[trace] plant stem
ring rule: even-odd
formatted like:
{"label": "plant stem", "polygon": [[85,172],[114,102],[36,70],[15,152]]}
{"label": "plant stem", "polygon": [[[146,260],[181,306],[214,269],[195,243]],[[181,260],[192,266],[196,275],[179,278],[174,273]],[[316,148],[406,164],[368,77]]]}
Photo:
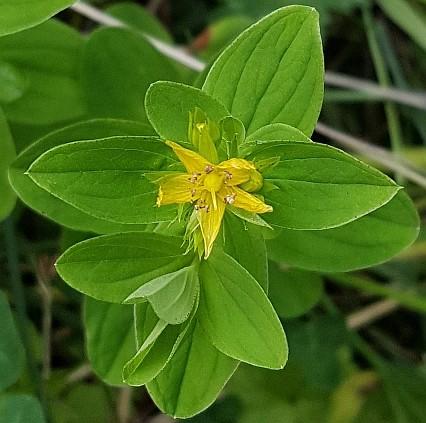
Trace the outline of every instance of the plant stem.
{"label": "plant stem", "polygon": [[327,278],[336,283],[356,289],[373,295],[385,297],[397,301],[400,305],[417,312],[426,313],[426,297],[420,296],[414,292],[402,291],[383,285],[365,278],[349,274],[337,273],[332,274],[327,274]]}
{"label": "plant stem", "polygon": [[21,338],[24,346],[28,371],[33,388],[43,407],[48,417],[47,407],[42,387],[41,379],[31,345],[29,334],[27,329],[28,321],[26,302],[24,290],[19,264],[19,257],[13,219],[10,217],[4,221],[3,226],[5,238],[5,244],[8,264],[10,288],[15,302],[16,310],[17,323]]}

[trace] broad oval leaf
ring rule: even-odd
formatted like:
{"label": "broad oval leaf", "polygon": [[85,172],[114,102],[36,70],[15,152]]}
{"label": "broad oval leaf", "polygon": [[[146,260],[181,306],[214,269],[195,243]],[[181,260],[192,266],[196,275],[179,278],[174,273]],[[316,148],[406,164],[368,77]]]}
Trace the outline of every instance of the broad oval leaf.
{"label": "broad oval leaf", "polygon": [[150,84],[158,79],[171,80],[177,80],[178,76],[174,65],[158,51],[141,35],[123,28],[102,28],[92,33],[86,45],[83,53],[82,80],[90,115],[96,117],[111,117],[147,121],[143,103],[144,96]]}
{"label": "broad oval leaf", "polygon": [[299,231],[282,229],[277,237],[268,241],[268,251],[271,259],[292,265],[312,270],[339,272],[354,270],[379,264],[387,260],[414,242],[418,235],[420,224],[417,212],[411,200],[405,192],[400,191],[390,202],[377,210],[353,222],[337,228],[319,231]]}
{"label": "broad oval leaf", "polygon": [[177,418],[187,418],[199,413],[212,404],[236,369],[239,362],[222,353],[212,345],[198,321],[196,319],[191,325],[170,361],[154,380],[147,384],[147,389],[157,406],[165,413]]}
{"label": "broad oval leaf", "polygon": [[322,105],[324,65],[317,13],[314,8],[301,6],[291,6],[277,10],[245,30],[216,60],[207,76],[203,90],[222,102],[232,114],[243,122],[248,134],[268,124],[280,122],[294,126],[310,137],[315,125]]}
{"label": "broad oval leaf", "polygon": [[84,323],[86,338],[86,344],[88,356],[92,367],[96,374],[105,382],[112,385],[123,385],[122,370],[126,362],[132,357],[136,350],[133,306],[109,303],[95,300],[89,297],[85,297],[84,308]]}
{"label": "broad oval leaf", "polygon": [[46,135],[20,153],[9,169],[9,179],[12,186],[24,203],[39,213],[66,227],[82,231],[88,231],[99,233],[122,232],[143,229],[142,225],[124,225],[106,221],[90,215],[56,197],[36,184],[26,172],[30,165],[41,155],[53,147],[75,141],[102,138],[120,135],[148,135],[153,133],[153,129],[142,123],[131,121],[111,119],[95,119],[77,123]]}
{"label": "broad oval leaf", "polygon": [[41,25],[16,34],[0,37],[0,60],[14,66],[28,85],[22,95],[14,101],[4,104],[4,111],[9,121],[17,124],[38,126],[55,124],[72,121],[82,117],[86,112],[86,107],[80,82],[80,62],[84,39],[78,32],[67,25],[55,20],[49,20]]}
{"label": "broad oval leaf", "polygon": [[17,67],[7,62],[0,61],[0,103],[7,103],[15,101],[21,97],[24,93],[28,86],[28,81],[17,68]]}
{"label": "broad oval leaf", "polygon": [[310,138],[307,137],[303,132],[298,129],[286,124],[280,123],[275,123],[264,126],[258,129],[252,133],[247,137],[246,141],[260,142],[274,141],[278,140],[311,142]]}
{"label": "broad oval leaf", "polygon": [[201,290],[200,295],[199,316],[200,322],[214,345],[222,352],[236,359],[258,366],[276,369],[283,368],[286,362],[288,353],[285,335],[280,322],[264,291],[254,278],[229,255],[215,251],[209,260],[203,262],[200,268],[200,282]]}
{"label": "broad oval leaf", "polygon": [[10,214],[14,207],[16,200],[16,196],[10,186],[8,179],[8,167],[16,157],[15,147],[7,122],[5,117],[1,108],[0,109],[0,186],[1,199],[0,204],[0,221],[1,221]]}
{"label": "broad oval leaf", "polygon": [[104,139],[74,142],[55,147],[43,154],[30,166],[28,173],[34,182],[47,191],[83,212],[101,219],[124,224],[144,224],[171,221],[176,213],[176,206],[172,205],[161,207],[155,206],[159,187],[144,175],[154,171],[170,171],[178,162],[171,149],[158,139],[153,137],[144,137],[128,136],[126,137],[112,137]]}
{"label": "broad oval leaf", "polygon": [[36,398],[29,395],[19,394],[8,394],[0,396],[0,423],[45,423],[46,421],[40,403]]}
{"label": "broad oval leaf", "polygon": [[71,5],[76,0],[28,0],[24,3],[13,0],[2,0],[0,3],[0,36],[13,33],[37,25],[53,16],[55,14]]}
{"label": "broad oval leaf", "polygon": [[57,271],[64,280],[75,289],[98,300],[117,303],[121,303],[133,292],[145,283],[160,276],[174,271],[189,264],[194,258],[190,255],[185,255],[185,251],[182,247],[182,239],[153,233],[146,233],[138,232],[99,236],[79,243],[68,249],[58,260],[56,264]]}
{"label": "broad oval leaf", "polygon": [[273,212],[262,216],[269,224],[288,229],[325,229],[340,226],[362,217],[390,201],[401,188],[384,174],[338,149],[324,144],[291,141],[262,143],[248,158],[255,161],[276,157],[281,159],[277,165],[265,170],[263,176],[268,185],[273,186],[264,192],[266,202],[274,207]]}
{"label": "broad oval leaf", "polygon": [[16,382],[20,375],[23,369],[24,359],[24,350],[16,328],[11,310],[5,295],[0,290],[0,322],[1,320],[0,330],[0,391]]}
{"label": "broad oval leaf", "polygon": [[159,318],[172,325],[182,323],[189,317],[199,293],[198,269],[192,265],[161,276],[150,281],[143,285],[134,292],[126,299],[126,303],[135,302],[145,299],[150,303],[153,309]]}
{"label": "broad oval leaf", "polygon": [[164,139],[179,141],[188,141],[188,135],[189,115],[197,108],[201,109],[210,119],[218,123],[223,118],[230,114],[222,104],[199,89],[182,84],[172,82],[160,81],[152,84],[146,93],[145,102],[146,111],[150,122],[159,135]]}

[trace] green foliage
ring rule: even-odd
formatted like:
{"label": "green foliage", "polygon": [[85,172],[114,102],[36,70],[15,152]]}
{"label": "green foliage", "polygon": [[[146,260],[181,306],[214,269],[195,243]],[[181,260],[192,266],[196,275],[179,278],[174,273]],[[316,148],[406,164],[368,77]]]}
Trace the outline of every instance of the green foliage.
{"label": "green foliage", "polygon": [[35,159],[52,148],[64,144],[81,140],[94,139],[122,135],[148,135],[153,131],[146,125],[137,122],[108,119],[98,119],[78,123],[54,132],[40,139],[25,149],[12,164],[9,170],[9,178],[12,186],[23,202],[41,214],[46,216],[60,224],[74,229],[99,233],[119,232],[141,228],[137,225],[120,225],[97,218],[76,208],[38,186],[26,172],[28,168]]}
{"label": "green foliage", "polygon": [[[24,350],[15,325],[11,310],[8,303],[5,295],[0,290],[0,321],[2,322],[0,328],[0,391],[16,382],[23,369],[24,359]],[[2,400],[4,401],[0,408],[7,406],[7,400]],[[0,416],[4,415],[0,412]],[[0,398],[0,405],[1,403],[1,396]]]}
{"label": "green foliage", "polygon": [[147,123],[143,102],[144,95],[150,84],[159,79],[176,80],[178,75],[174,65],[160,53],[141,35],[126,29],[112,28],[101,28],[91,35],[83,51],[82,82],[90,115],[94,117],[109,117],[138,120]]}
{"label": "green foliage", "polygon": [[88,356],[91,364],[96,374],[109,384],[116,385],[123,385],[122,372],[123,367],[133,354],[136,348],[135,341],[133,315],[133,306],[108,303],[95,300],[86,296],[84,308],[84,324],[86,332],[86,343]]}
{"label": "green foliage", "polygon": [[9,394],[0,396],[0,423],[45,423],[45,419],[43,415],[41,407],[39,403],[35,398],[28,395],[18,394]]}
{"label": "green foliage", "polygon": [[36,25],[46,20],[60,11],[72,4],[76,0],[30,0],[25,2],[25,13],[22,9],[22,4],[18,3],[14,0],[2,0],[0,4],[0,36],[17,32]]}
{"label": "green foliage", "polygon": [[21,87],[22,93],[13,101],[8,101],[2,105],[7,118],[14,123],[40,126],[67,122],[81,118],[86,112],[86,108],[83,98],[79,78],[80,57],[84,43],[82,36],[68,26],[55,20],[50,20],[41,25],[18,33],[6,36],[0,38],[0,61],[12,66],[19,79],[26,82]]}
{"label": "green foliage", "polygon": [[0,190],[1,194],[0,211],[0,221],[9,215],[14,207],[16,200],[16,196],[9,184],[7,171],[9,166],[14,159],[16,154],[14,145],[5,116],[0,107],[0,149],[1,153],[0,158]]}
{"label": "green foliage", "polygon": [[[212,342],[219,350],[232,357],[254,365],[271,368],[283,368],[287,359],[287,347],[284,333],[278,318],[272,306],[264,292],[249,273],[231,257],[224,253],[216,253],[207,261],[201,263],[200,274],[201,288],[199,309],[200,321],[202,325]],[[250,310],[249,315],[245,310]]]}
{"label": "green foliage", "polygon": [[371,212],[390,201],[396,194],[400,188],[384,174],[352,157],[342,151],[332,147],[320,144],[303,142],[272,142],[261,144],[258,148],[254,149],[249,157],[256,162],[272,157],[276,157],[280,159],[278,164],[264,172],[265,181],[269,182],[274,186],[270,188],[265,184],[264,196],[274,208],[274,212],[264,216],[265,220],[272,225],[289,229],[326,229],[343,225]]}
{"label": "green foliage", "polygon": [[323,78],[324,68],[317,12],[311,8],[296,6],[277,10],[243,32],[216,60],[207,76],[203,89],[223,103],[232,114],[243,122],[248,134],[266,125],[273,123],[284,123],[296,127],[310,137],[317,120],[323,99]]}
{"label": "green foliage", "polygon": [[137,232],[99,236],[77,244],[69,249],[58,259],[56,267],[58,272],[65,281],[77,290],[98,300],[117,303],[121,303],[142,285],[159,276],[175,271],[188,264],[191,258],[185,255],[179,238],[160,235],[152,233]]}
{"label": "green foliage", "polygon": [[272,303],[279,316],[283,318],[293,318],[304,314],[317,304],[320,300],[323,294],[323,285],[322,278],[318,274],[297,269],[281,269],[274,263],[269,263],[270,285],[269,295]]}

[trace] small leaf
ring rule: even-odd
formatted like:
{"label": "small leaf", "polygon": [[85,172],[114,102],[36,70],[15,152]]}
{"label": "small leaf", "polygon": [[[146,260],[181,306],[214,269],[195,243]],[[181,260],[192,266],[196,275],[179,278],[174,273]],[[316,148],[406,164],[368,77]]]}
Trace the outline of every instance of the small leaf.
{"label": "small leaf", "polygon": [[82,81],[90,114],[94,117],[111,117],[138,120],[148,122],[143,105],[144,96],[150,84],[158,79],[173,80],[178,78],[175,66],[148,42],[145,37],[130,30],[121,28],[101,28],[92,33],[83,51],[82,76]]}
{"label": "small leaf", "polygon": [[203,262],[200,268],[200,281],[201,291],[200,295],[199,316],[200,322],[214,345],[221,351],[229,356],[254,365],[276,369],[283,368],[287,359],[287,345],[285,335],[280,322],[272,306],[262,288],[249,273],[227,254],[216,251],[208,260]]}
{"label": "small leaf", "polygon": [[55,147],[43,154],[30,166],[28,173],[35,183],[52,194],[78,209],[97,218],[123,224],[146,224],[172,220],[176,214],[176,205],[157,207],[158,186],[145,177],[145,173],[162,170],[171,170],[172,166],[178,163],[171,149],[155,137],[128,137],[112,137],[104,139],[74,142]]}
{"label": "small leaf", "polygon": [[222,141],[224,149],[226,152],[226,158],[229,158],[238,156],[239,148],[241,144],[245,141],[245,129],[243,124],[240,120],[235,118],[231,116],[227,116],[220,121],[220,124],[222,136]]}
{"label": "small leaf", "polygon": [[302,132],[298,129],[286,124],[280,123],[275,123],[264,126],[255,131],[248,136],[246,140],[247,142],[251,141],[256,142],[262,141],[262,142],[282,140],[289,141],[296,141],[311,142],[311,140]]}
{"label": "small leaf", "polygon": [[391,200],[401,188],[384,174],[338,149],[326,145],[310,142],[296,142],[292,141],[262,143],[248,158],[256,162],[272,157],[280,157],[280,163],[263,171],[264,180],[278,188],[265,192],[265,201],[274,207],[273,212],[261,215],[269,224],[288,229],[325,229],[340,226],[355,220],[377,209]]}
{"label": "small leaf", "polygon": [[312,7],[290,6],[275,11],[247,29],[218,57],[207,76],[203,90],[223,103],[232,114],[243,122],[248,134],[268,124],[280,122],[294,126],[310,137],[315,126],[321,107],[323,96],[323,81],[324,67],[321,40],[319,31],[318,14]]}
{"label": "small leaf", "polygon": [[223,354],[213,346],[197,321],[193,321],[170,361],[157,377],[147,385],[148,391],[156,404],[162,411],[174,417],[181,418],[188,418],[204,410],[215,400],[226,383],[234,372],[238,365],[237,361]]}
{"label": "small leaf", "polygon": [[37,25],[53,16],[55,14],[71,5],[76,0],[27,0],[24,4],[20,3],[15,0],[2,0],[0,4],[0,36],[13,33]]}
{"label": "small leaf", "polygon": [[288,269],[282,270],[275,264],[269,263],[269,273],[270,287],[269,296],[274,307],[278,314],[282,318],[293,318],[304,314],[317,304],[323,294],[323,283],[320,275],[315,273],[297,269]]}
{"label": "small leaf", "polygon": [[92,368],[101,379],[107,383],[113,385],[122,385],[122,369],[124,365],[132,356],[136,350],[133,316],[133,307],[129,305],[125,305],[108,303],[95,300],[89,297],[85,297],[84,310],[84,321],[86,337],[86,343],[88,355]]}
{"label": "small leaf", "polygon": [[[16,382],[23,369],[24,359],[24,350],[16,328],[12,313],[5,295],[0,290],[0,322],[1,320],[0,330],[0,391]],[[0,411],[0,416],[4,415]]]}
{"label": "small leaf", "polygon": [[51,194],[37,185],[26,172],[30,165],[41,155],[53,147],[74,141],[110,137],[120,135],[148,135],[153,133],[152,128],[139,122],[110,119],[96,119],[77,123],[53,132],[41,138],[20,153],[9,169],[9,179],[12,186],[24,203],[41,214],[64,226],[83,231],[91,231],[97,233],[120,232],[144,229],[141,225],[125,225],[109,222],[90,215],[74,207]]}
{"label": "small leaf", "polygon": [[8,394],[0,397],[0,423],[46,423],[40,403],[38,400],[32,396],[20,394]]}
{"label": "small leaf", "polygon": [[160,276],[174,271],[189,264],[193,258],[189,255],[184,255],[185,251],[181,246],[182,242],[181,238],[166,236],[158,234],[137,232],[101,236],[81,242],[68,249],[58,260],[56,264],[57,271],[66,282],[75,289],[99,300],[108,302],[121,303],[133,292],[145,283]]}
{"label": "small leaf", "polygon": [[182,84],[171,82],[160,81],[152,84],[147,91],[145,99],[145,105],[148,117],[150,122],[159,135],[164,139],[184,142],[188,142],[188,130],[190,114],[197,108],[202,110],[206,114],[208,118],[217,123],[223,118],[229,114],[224,106],[204,92],[198,89]]}
{"label": "small leaf", "polygon": [[126,299],[126,303],[135,302],[139,299],[147,299],[153,308],[158,317],[170,324],[178,324],[183,322],[187,319],[193,308],[194,304],[199,292],[198,270],[194,265],[180,269],[175,272],[163,275],[148,282],[139,288]]}
{"label": "small leaf", "polygon": [[0,222],[9,215],[15,206],[16,196],[10,186],[8,179],[8,168],[16,156],[14,143],[5,117],[1,108],[0,109],[0,186],[1,199],[0,204]]}
{"label": "small leaf", "polygon": [[270,257],[274,260],[283,262],[293,266],[301,267],[306,269],[331,272],[345,272],[379,264],[389,259],[408,246],[417,238],[420,224],[417,212],[412,202],[404,191],[400,191],[390,202],[377,210],[353,222],[337,228],[319,231],[280,230],[278,236],[268,241],[268,249]]}

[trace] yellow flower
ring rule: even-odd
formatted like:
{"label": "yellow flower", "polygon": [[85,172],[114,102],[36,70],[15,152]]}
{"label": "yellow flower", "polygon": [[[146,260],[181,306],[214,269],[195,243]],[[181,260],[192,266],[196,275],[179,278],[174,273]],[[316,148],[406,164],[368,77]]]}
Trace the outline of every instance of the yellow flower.
{"label": "yellow flower", "polygon": [[248,190],[253,191],[260,189],[262,185],[262,177],[252,162],[238,158],[232,158],[217,164],[213,164],[199,154],[170,141],[166,141],[167,145],[171,147],[188,172],[167,176],[159,180],[160,187],[158,192],[157,205],[177,204],[190,203],[194,204],[195,211],[204,241],[204,252],[206,259],[211,252],[213,244],[219,232],[226,205],[231,205],[253,213],[260,213],[271,212],[272,208],[257,197],[239,187],[246,184]]}

